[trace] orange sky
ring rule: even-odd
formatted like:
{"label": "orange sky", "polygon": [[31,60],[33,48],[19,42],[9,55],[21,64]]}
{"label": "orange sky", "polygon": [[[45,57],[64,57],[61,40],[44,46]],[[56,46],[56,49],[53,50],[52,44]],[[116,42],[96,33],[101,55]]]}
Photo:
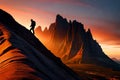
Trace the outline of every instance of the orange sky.
{"label": "orange sky", "polygon": [[[7,0],[0,0],[0,8],[10,13],[16,20],[17,21],[21,24],[25,26],[25,27],[29,29],[30,23],[30,19],[34,19],[37,23],[37,26],[42,26],[43,30],[47,25],[47,27],[52,23],[55,21],[56,14],[60,14],[64,17],[74,20],[75,19],[78,21],[83,23],[86,29],[90,28],[93,34],[94,39],[95,39],[99,42],[102,47],[104,52],[111,57],[115,57],[119,59],[120,59],[120,36],[119,29],[120,31],[119,25],[120,27],[119,20],[117,19],[115,18],[117,17],[109,13],[106,13],[110,11],[109,9],[107,12],[101,10],[102,7],[98,4],[97,6],[92,4],[93,3],[84,2],[84,0],[81,0],[81,2],[77,2],[77,0],[73,3],[73,0],[70,0],[69,4],[68,2],[67,4],[67,0],[61,0],[63,1],[57,0],[50,0],[52,3],[51,3],[47,0],[44,1],[40,0],[31,0],[31,2],[27,0],[25,2],[24,0],[18,1],[13,0],[10,2]],[[105,7],[106,9],[104,10],[107,10],[107,7]],[[52,4],[53,2],[55,4]],[[88,13],[89,11],[89,15]]]}

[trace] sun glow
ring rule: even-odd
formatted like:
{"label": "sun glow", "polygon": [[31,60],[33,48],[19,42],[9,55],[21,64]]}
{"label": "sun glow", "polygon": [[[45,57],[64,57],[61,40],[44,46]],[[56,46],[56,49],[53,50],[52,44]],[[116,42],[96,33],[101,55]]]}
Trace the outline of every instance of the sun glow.
{"label": "sun glow", "polygon": [[102,46],[103,50],[108,56],[112,58],[116,58],[120,59],[120,46],[113,45],[103,44],[99,44]]}

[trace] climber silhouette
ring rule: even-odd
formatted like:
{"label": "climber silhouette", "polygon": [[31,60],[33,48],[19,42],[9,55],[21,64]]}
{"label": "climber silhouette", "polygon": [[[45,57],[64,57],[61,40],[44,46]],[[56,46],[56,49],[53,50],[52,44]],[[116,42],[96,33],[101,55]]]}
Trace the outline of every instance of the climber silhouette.
{"label": "climber silhouette", "polygon": [[31,23],[30,27],[31,27],[30,31],[32,32],[32,30],[34,35],[35,32],[34,31],[35,25],[36,27],[36,22],[32,19],[31,18]]}

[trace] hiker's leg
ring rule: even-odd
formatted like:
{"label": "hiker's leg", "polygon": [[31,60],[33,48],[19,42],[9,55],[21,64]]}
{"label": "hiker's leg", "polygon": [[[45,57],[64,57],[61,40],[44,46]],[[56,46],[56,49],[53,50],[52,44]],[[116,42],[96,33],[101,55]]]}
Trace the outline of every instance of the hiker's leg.
{"label": "hiker's leg", "polygon": [[33,28],[33,35],[35,33]]}
{"label": "hiker's leg", "polygon": [[31,28],[30,31],[31,32],[33,33],[33,28]]}

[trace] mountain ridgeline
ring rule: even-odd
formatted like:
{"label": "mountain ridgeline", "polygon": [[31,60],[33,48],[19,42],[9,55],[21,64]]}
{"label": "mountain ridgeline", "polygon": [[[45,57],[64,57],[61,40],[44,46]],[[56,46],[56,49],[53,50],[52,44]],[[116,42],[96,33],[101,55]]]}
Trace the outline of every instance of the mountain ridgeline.
{"label": "mountain ridgeline", "polygon": [[62,63],[62,61],[51,53],[31,32],[21,25],[15,21],[11,15],[4,11],[0,9],[0,79],[3,80],[80,80],[80,78],[72,70]]}
{"label": "mountain ridgeline", "polygon": [[36,28],[35,33],[36,31],[36,35],[43,44],[52,52],[58,57],[60,57],[63,62],[67,64],[92,64],[102,66],[109,68],[115,69],[116,70],[120,69],[120,65],[115,62],[112,60],[103,52],[101,47],[96,40],[94,40],[90,29],[89,29],[86,31],[83,24],[76,21],[76,20],[68,22],[66,18],[64,18],[60,15],[57,15],[56,17],[56,21],[49,26],[49,29],[45,28],[45,29],[46,30],[42,31],[40,26]]}

